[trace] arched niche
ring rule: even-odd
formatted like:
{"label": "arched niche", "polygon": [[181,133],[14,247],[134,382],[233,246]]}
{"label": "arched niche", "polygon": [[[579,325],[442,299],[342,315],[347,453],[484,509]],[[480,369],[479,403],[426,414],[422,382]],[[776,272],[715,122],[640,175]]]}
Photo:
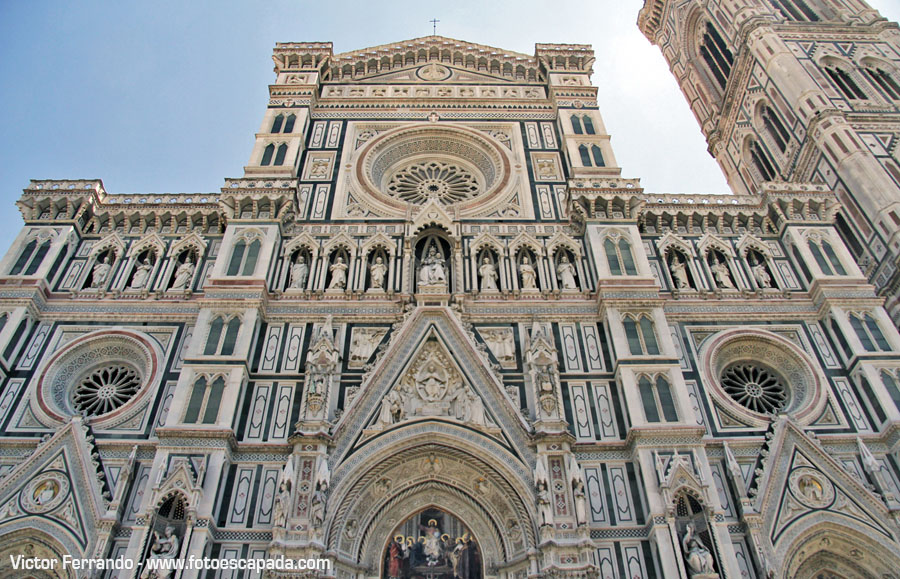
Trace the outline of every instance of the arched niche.
{"label": "arched niche", "polygon": [[776,555],[782,553],[784,557],[780,576],[785,578],[814,579],[821,577],[855,577],[869,579],[893,576],[900,565],[896,542],[891,542],[884,537],[860,525],[839,523],[833,520],[834,516],[826,513],[822,521],[807,528],[796,534],[797,538],[784,549],[776,549]]}
{"label": "arched niche", "polygon": [[[45,521],[31,519],[27,525],[6,525],[0,528],[0,576],[7,578],[51,579],[75,579],[76,575],[72,567],[63,566],[62,559],[64,554],[79,558],[83,552],[67,539],[66,534]],[[12,559],[20,555],[29,558],[36,558],[56,561],[55,569],[25,570],[16,570],[13,566]],[[26,527],[16,530],[12,530],[18,526]]]}

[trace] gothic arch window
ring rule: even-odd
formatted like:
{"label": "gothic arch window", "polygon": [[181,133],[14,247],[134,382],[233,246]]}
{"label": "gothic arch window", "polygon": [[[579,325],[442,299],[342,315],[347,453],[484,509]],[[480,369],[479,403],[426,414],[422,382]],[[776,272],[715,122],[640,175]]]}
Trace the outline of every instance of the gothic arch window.
{"label": "gothic arch window", "polygon": [[229,356],[233,354],[241,325],[241,321],[240,317],[236,315],[227,319],[225,316],[218,316],[214,318],[210,325],[210,329],[204,351],[204,355],[216,355]]}
{"label": "gothic arch window", "polygon": [[644,375],[639,378],[638,387],[646,420],[650,423],[669,422],[679,421],[674,401],[669,383],[661,373],[654,378]]}
{"label": "gothic arch window", "polygon": [[611,275],[619,276],[620,275],[637,275],[637,271],[630,243],[627,240],[624,236],[618,235],[610,235],[604,241],[604,248]]}
{"label": "gothic arch window", "polygon": [[884,385],[896,408],[900,411],[900,370],[896,369],[890,370],[885,369],[881,371],[881,378]]}
{"label": "gothic arch window", "polygon": [[820,20],[815,11],[803,0],[771,0],[774,6],[786,19],[801,22],[816,22]]}
{"label": "gothic arch window", "polygon": [[296,116],[293,114],[289,114],[286,118],[283,130],[283,133],[291,133],[293,132],[296,119]]}
{"label": "gothic arch window", "polygon": [[282,143],[278,148],[275,156],[274,165],[277,166],[282,166],[284,163],[288,148],[287,144]]}
{"label": "gothic arch window", "polygon": [[228,276],[249,276],[254,274],[258,259],[261,243],[259,239],[254,239],[248,243],[248,238],[240,238],[234,245],[230,262],[226,274]]}
{"label": "gothic arch window", "polygon": [[29,241],[25,246],[9,273],[9,275],[32,275],[36,272],[50,248],[51,242],[48,238],[42,242],[36,238]]}
{"label": "gothic arch window", "polygon": [[764,127],[768,135],[782,153],[786,151],[791,138],[790,134],[778,114],[768,105],[764,104],[760,110],[760,116]]}
{"label": "gothic arch window", "polygon": [[605,163],[600,147],[596,145],[591,145],[591,154],[593,161],[594,165],[598,167],[604,167]]}
{"label": "gothic arch window", "polygon": [[876,320],[868,313],[850,313],[849,318],[850,324],[860,341],[863,347],[867,352],[890,351],[891,347],[880,328]]}
{"label": "gothic arch window", "polygon": [[865,73],[873,84],[882,90],[888,98],[895,100],[900,99],[900,86],[894,78],[891,73],[886,71],[885,68],[876,64],[867,64],[863,69]]}
{"label": "gothic arch window", "polygon": [[571,115],[571,121],[572,125],[574,134],[578,134],[579,135],[583,134],[583,130],[579,115]]}
{"label": "gothic arch window", "polygon": [[629,314],[623,318],[623,323],[627,340],[629,345],[629,350],[632,355],[659,355],[660,353],[658,342],[656,337],[655,328],[651,318],[645,314],[636,316]]}
{"label": "gothic arch window", "polygon": [[271,129],[270,133],[280,133],[281,131],[284,120],[284,115],[280,114],[275,117]]}
{"label": "gothic arch window", "polygon": [[865,93],[844,67],[838,64],[829,64],[822,67],[825,72],[844,97],[850,100],[864,100],[868,98]]}
{"label": "gothic arch window", "polygon": [[747,154],[752,165],[761,181],[769,181],[774,180],[777,174],[773,163],[767,154],[757,141],[750,140],[747,147]]}
{"label": "gothic arch window", "polygon": [[587,146],[581,143],[578,148],[581,160],[582,166],[587,167],[593,166],[592,164],[590,152]]}
{"label": "gothic arch window", "polygon": [[724,90],[734,62],[733,56],[724,39],[711,23],[707,22],[702,37],[700,48],[700,54],[706,65],[710,73],[716,81],[721,89]]}
{"label": "gothic arch window", "polygon": [[210,381],[206,376],[201,376],[194,382],[183,422],[187,424],[215,424],[217,419],[220,405],[225,386],[225,377],[219,376]]}
{"label": "gothic arch window", "polygon": [[808,244],[813,257],[822,273],[829,276],[834,275],[848,275],[832,246],[827,240],[810,237],[808,240]]}
{"label": "gothic arch window", "polygon": [[591,117],[588,115],[584,115],[582,118],[583,123],[585,132],[585,134],[592,135],[596,134],[594,126]]}
{"label": "gothic arch window", "polygon": [[275,144],[270,144],[265,147],[263,155],[259,165],[263,166],[267,166],[271,163],[273,156],[275,152]]}

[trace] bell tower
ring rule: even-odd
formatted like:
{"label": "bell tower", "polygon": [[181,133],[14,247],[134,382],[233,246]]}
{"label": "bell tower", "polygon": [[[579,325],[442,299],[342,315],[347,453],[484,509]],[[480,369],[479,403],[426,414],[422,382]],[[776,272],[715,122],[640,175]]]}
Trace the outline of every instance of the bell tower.
{"label": "bell tower", "polygon": [[895,323],[900,322],[900,133],[900,29],[861,0],[646,0],[637,22],[646,37],[661,49],[707,139],[710,153],[716,158],[735,194],[759,194],[764,182],[814,183],[836,192],[843,206],[836,223],[844,240],[870,281],[878,288]]}

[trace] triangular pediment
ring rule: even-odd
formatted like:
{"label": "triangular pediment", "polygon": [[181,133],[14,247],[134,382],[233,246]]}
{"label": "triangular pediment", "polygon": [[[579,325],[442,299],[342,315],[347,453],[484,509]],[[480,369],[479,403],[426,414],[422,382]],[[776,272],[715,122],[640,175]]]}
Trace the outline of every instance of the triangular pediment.
{"label": "triangular pediment", "polygon": [[467,432],[491,438],[524,459],[532,454],[528,444],[528,426],[505,391],[499,378],[490,364],[487,353],[479,350],[473,335],[464,328],[447,307],[421,307],[416,309],[401,328],[395,329],[385,352],[364,379],[359,392],[334,429],[335,455],[341,461],[375,437],[386,435],[407,425],[427,423],[450,423]]}
{"label": "triangular pediment", "polygon": [[780,550],[807,527],[819,524],[826,519],[835,524],[849,526],[886,541],[896,540],[887,508],[881,499],[864,486],[813,439],[786,417],[780,417],[774,428],[765,456],[762,472],[758,474],[752,485],[755,490],[754,509],[763,515],[768,536],[776,550]]}
{"label": "triangular pediment", "polygon": [[515,79],[467,70],[449,65],[431,62],[411,66],[407,68],[383,73],[376,73],[362,77],[357,77],[357,82],[364,83],[389,84],[422,83],[435,83],[439,82],[451,84],[461,84],[514,83]]}
{"label": "triangular pediment", "polygon": [[111,517],[108,511],[108,491],[98,477],[99,463],[91,456],[95,451],[88,430],[81,422],[80,417],[76,417],[43,443],[0,481],[0,535],[6,525],[25,526],[53,536],[69,549],[72,555],[83,554],[87,555],[95,551],[98,542],[107,537],[98,532],[102,519]]}

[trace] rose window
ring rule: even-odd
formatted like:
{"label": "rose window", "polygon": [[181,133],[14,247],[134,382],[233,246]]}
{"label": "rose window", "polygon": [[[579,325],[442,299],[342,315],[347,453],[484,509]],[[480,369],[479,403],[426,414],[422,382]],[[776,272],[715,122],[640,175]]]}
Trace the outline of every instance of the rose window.
{"label": "rose window", "polygon": [[750,410],[765,414],[774,414],[784,408],[788,398],[787,390],[781,380],[776,374],[764,367],[750,363],[735,363],[726,368],[721,377],[721,384],[726,393],[739,404]]}
{"label": "rose window", "polygon": [[388,194],[392,196],[414,204],[422,204],[431,199],[435,199],[442,204],[447,205],[457,203],[475,196],[479,190],[479,184],[474,174],[457,164],[435,161],[427,161],[410,165],[394,173],[386,187]]}
{"label": "rose window", "polygon": [[73,393],[73,405],[76,410],[90,416],[97,416],[105,414],[117,409],[125,404],[137,393],[141,386],[141,382],[138,372],[133,368],[123,364],[103,367],[85,376],[78,384]]}

